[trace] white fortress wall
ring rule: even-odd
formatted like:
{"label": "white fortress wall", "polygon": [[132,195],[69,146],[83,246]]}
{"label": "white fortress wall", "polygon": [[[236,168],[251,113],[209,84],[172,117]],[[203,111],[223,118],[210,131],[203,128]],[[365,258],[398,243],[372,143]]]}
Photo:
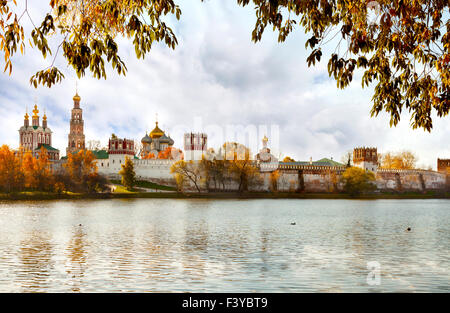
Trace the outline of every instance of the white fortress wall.
{"label": "white fortress wall", "polygon": [[[177,162],[172,160],[148,159],[140,160],[142,159],[132,159],[137,180],[162,181],[170,181],[174,179],[170,171],[171,165]],[[110,155],[108,159],[101,159],[97,160],[98,172],[108,177],[116,178],[120,178],[119,172],[121,169],[121,165],[124,164],[126,155],[120,155],[116,154],[114,155]]]}
{"label": "white fortress wall", "polygon": [[[301,169],[293,168],[280,168],[277,186],[278,191],[292,192],[302,190],[306,192],[328,192],[338,190],[343,190],[343,185],[340,181],[342,169],[333,167],[321,168],[314,166],[302,166]],[[446,188],[446,175],[435,171],[419,170],[394,170],[378,169],[376,172],[376,179],[375,183],[378,190],[409,190],[413,191],[436,190],[441,190]],[[149,159],[133,159],[137,179],[150,181],[164,184],[175,185],[175,180],[173,175],[170,171],[171,166],[177,161],[173,160]],[[122,154],[110,154],[108,159],[97,159],[98,172],[110,178],[121,179],[118,173],[121,169],[121,165],[125,162],[126,155]],[[259,183],[249,186],[249,189],[255,191],[269,191],[271,188],[270,176],[273,165],[267,166],[261,164],[261,179]],[[236,183],[230,180],[225,182],[225,190],[237,190],[238,186]],[[204,182],[199,184],[204,186]]]}
{"label": "white fortress wall", "polygon": [[159,179],[173,179],[173,175],[170,171],[171,166],[177,161],[171,160],[156,160],[148,159],[140,160],[134,159],[134,163],[136,175],[139,179],[150,179],[154,178]]}

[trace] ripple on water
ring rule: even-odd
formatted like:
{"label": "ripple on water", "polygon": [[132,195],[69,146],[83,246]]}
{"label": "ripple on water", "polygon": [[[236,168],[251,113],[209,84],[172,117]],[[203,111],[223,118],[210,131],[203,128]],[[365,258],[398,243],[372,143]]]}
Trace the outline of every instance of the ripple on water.
{"label": "ripple on water", "polygon": [[[93,201],[17,202],[0,204],[0,291],[25,292],[137,292],[381,292],[388,291],[421,292],[425,291],[449,292],[450,213],[448,200],[381,200],[377,201],[283,200],[216,201],[144,199],[131,201],[111,200]],[[366,264],[373,260],[380,264],[381,282],[379,286],[369,286],[366,280],[369,272]],[[405,226],[412,226],[413,232],[405,232]],[[296,220],[295,227],[289,224]]]}

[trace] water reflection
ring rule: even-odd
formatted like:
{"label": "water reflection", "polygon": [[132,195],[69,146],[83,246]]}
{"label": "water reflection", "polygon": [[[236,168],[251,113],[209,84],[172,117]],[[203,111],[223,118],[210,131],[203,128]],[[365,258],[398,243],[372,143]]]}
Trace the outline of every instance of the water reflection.
{"label": "water reflection", "polygon": [[68,260],[66,268],[66,272],[69,278],[71,278],[68,283],[71,287],[71,291],[76,292],[80,292],[83,285],[83,280],[85,273],[87,265],[86,266],[87,251],[86,234],[83,229],[81,224],[75,230],[71,239],[68,245],[66,254],[68,258]]}
{"label": "water reflection", "polygon": [[20,247],[18,252],[19,260],[19,266],[15,267],[16,275],[21,287],[21,291],[26,292],[37,292],[48,289],[50,286],[49,280],[53,265],[52,259],[53,253],[53,248],[50,242],[50,235],[46,233],[42,233],[37,231],[33,231],[25,234],[25,239],[20,243]]}
{"label": "water reflection", "polygon": [[[0,291],[55,292],[112,292],[125,291],[176,292],[180,291],[201,292],[228,292],[377,291],[449,291],[450,214],[447,200],[395,201],[259,200],[231,201],[153,199],[149,200],[115,200],[0,203]],[[369,286],[366,281],[368,260],[381,263],[382,282],[380,286]],[[407,226],[412,226],[412,232],[404,231]]]}

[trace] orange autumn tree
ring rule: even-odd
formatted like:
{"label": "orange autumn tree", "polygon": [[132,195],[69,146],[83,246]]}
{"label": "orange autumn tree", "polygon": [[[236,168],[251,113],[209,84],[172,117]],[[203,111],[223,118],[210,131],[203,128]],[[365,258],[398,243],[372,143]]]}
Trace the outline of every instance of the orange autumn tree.
{"label": "orange autumn tree", "polygon": [[53,185],[53,176],[50,167],[47,150],[42,146],[36,159],[30,152],[25,152],[22,163],[22,168],[25,178],[25,187],[32,189],[39,190],[50,190]]}
{"label": "orange autumn tree", "polygon": [[405,150],[407,151],[403,151],[396,153],[388,152],[380,156],[381,168],[390,169],[412,169],[416,168],[417,158],[413,152]]}
{"label": "orange autumn tree", "polygon": [[81,150],[77,153],[69,154],[66,164],[64,166],[68,173],[74,188],[80,190],[88,189],[88,191],[93,191],[95,183],[94,183],[98,178],[97,167],[94,154],[88,150]]}
{"label": "orange autumn tree", "polygon": [[182,155],[182,151],[179,149],[172,147],[168,147],[164,150],[159,152],[158,155],[158,159],[171,159],[169,160],[178,159]]}
{"label": "orange autumn tree", "polygon": [[14,151],[10,149],[7,145],[0,146],[0,190],[9,193],[9,192],[18,191],[22,190],[24,185],[24,175],[21,166],[19,157],[16,157]]}
{"label": "orange autumn tree", "polygon": [[155,154],[150,152],[146,154],[141,158],[144,159],[155,159]]}

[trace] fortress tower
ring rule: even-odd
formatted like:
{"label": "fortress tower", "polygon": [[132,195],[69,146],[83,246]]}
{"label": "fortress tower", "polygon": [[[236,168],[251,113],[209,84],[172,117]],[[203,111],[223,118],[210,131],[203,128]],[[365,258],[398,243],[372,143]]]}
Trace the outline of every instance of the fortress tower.
{"label": "fortress tower", "polygon": [[353,152],[353,162],[354,166],[367,170],[374,172],[376,172],[378,167],[378,159],[377,148],[369,148],[364,147],[360,148],[355,148]]}
{"label": "fortress tower", "polygon": [[73,153],[85,148],[84,122],[82,116],[82,110],[80,107],[80,97],[77,92],[73,98],[74,104],[71,115],[70,126],[70,132],[68,136],[68,146],[66,149],[66,155]]}
{"label": "fortress tower", "polygon": [[446,173],[450,173],[450,159],[439,159],[438,157],[437,164],[437,171],[439,172]]}
{"label": "fortress tower", "polygon": [[184,136],[184,157],[185,161],[196,160],[201,160],[203,154],[206,154],[207,148],[207,134],[203,133],[185,133]]}

